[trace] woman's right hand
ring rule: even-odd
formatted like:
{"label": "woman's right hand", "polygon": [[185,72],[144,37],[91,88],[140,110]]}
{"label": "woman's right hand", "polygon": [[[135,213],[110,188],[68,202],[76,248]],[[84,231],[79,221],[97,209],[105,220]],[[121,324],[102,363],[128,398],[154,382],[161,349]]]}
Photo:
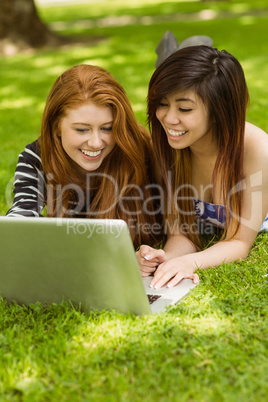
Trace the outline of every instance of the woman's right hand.
{"label": "woman's right hand", "polygon": [[151,247],[146,245],[142,245],[138,251],[137,250],[136,255],[141,273],[142,277],[154,275],[153,274],[159,265],[167,260],[166,255],[164,250],[160,249],[155,249]]}

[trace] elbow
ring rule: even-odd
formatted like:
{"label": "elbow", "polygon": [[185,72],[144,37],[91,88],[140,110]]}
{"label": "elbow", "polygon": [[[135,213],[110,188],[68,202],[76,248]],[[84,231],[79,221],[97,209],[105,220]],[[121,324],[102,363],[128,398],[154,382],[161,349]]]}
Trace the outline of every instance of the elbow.
{"label": "elbow", "polygon": [[238,261],[242,261],[246,259],[248,257],[249,253],[249,251],[245,251],[243,252],[242,252],[238,259]]}
{"label": "elbow", "polygon": [[[230,250],[232,249],[233,251],[229,253],[230,258],[229,261],[239,261],[245,260],[248,256],[251,248],[251,245],[248,245],[250,244],[237,239],[233,239],[229,244]],[[228,260],[228,258],[226,258],[225,262],[227,262]]]}
{"label": "elbow", "polygon": [[238,257],[237,259],[242,261],[243,260],[247,258],[249,254],[251,247],[247,246],[249,245],[241,244],[239,248],[237,249],[239,250],[238,253]]}

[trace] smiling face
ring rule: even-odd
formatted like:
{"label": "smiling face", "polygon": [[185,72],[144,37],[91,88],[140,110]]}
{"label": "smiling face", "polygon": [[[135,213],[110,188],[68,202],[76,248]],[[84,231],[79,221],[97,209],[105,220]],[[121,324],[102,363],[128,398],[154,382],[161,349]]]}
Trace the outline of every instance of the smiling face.
{"label": "smiling face", "polygon": [[201,99],[192,91],[182,92],[184,93],[179,92],[169,95],[162,99],[159,106],[156,111],[156,116],[164,129],[170,146],[175,149],[182,149],[189,147],[193,150],[197,148],[209,146],[213,143],[212,133],[208,121],[208,113],[206,108]]}
{"label": "smiling face", "polygon": [[111,108],[107,107],[101,107],[91,102],[89,102],[77,108],[68,110],[61,122],[60,127],[60,135],[63,148],[68,155],[79,167],[88,172],[94,171],[99,168],[107,155],[111,152],[115,145],[115,142],[112,131],[113,125],[113,116]]}

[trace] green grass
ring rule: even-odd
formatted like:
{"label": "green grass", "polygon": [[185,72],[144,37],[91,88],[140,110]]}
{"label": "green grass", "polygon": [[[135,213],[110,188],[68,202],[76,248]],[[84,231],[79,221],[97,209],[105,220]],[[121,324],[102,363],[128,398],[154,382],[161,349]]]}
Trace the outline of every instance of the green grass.
{"label": "green grass", "polygon": [[[265,402],[268,398],[268,329],[267,288],[268,234],[258,236],[248,258],[241,263],[224,264],[218,268],[200,271],[201,283],[177,306],[164,313],[146,317],[124,316],[115,312],[83,314],[66,305],[44,307],[38,304],[28,308],[0,301],[0,401],[7,401],[167,401],[227,401]],[[147,86],[156,61],[155,47],[166,30],[172,31],[180,41],[189,36],[198,34],[211,36],[216,47],[228,50],[238,58],[244,67],[251,97],[248,120],[268,131],[267,108],[268,65],[267,42],[268,13],[257,14],[256,10],[267,8],[264,0],[238,1],[190,2],[151,0],[128,2],[109,0],[90,5],[46,8],[40,10],[43,19],[53,27],[61,26],[60,34],[83,36],[80,44],[19,54],[1,59],[0,80],[0,215],[4,215],[10,204],[10,187],[19,152],[39,135],[40,121],[46,97],[53,82],[59,74],[72,65],[85,62],[100,65],[109,70],[126,89],[138,120],[145,124]],[[129,16],[130,25],[116,26],[102,20],[107,16],[120,18]],[[214,19],[203,19],[199,12],[207,9],[214,10]],[[92,45],[91,38],[101,40]],[[76,23],[87,19],[88,24]],[[56,25],[56,21],[63,21],[63,25]],[[233,14],[222,14],[229,9]],[[112,24],[120,23],[115,19]]]}
{"label": "green grass", "polygon": [[246,263],[224,265],[216,270],[210,269],[200,273],[201,281],[198,287],[176,307],[171,308],[165,313],[144,317],[126,316],[113,312],[82,314],[65,305],[46,307],[35,304],[29,308],[1,303],[0,346],[0,394],[1,400],[24,401],[100,401],[154,401],[238,401],[266,401],[268,390],[267,380],[268,342],[267,298],[268,278],[263,277],[266,272],[267,246],[268,234],[258,237]]}

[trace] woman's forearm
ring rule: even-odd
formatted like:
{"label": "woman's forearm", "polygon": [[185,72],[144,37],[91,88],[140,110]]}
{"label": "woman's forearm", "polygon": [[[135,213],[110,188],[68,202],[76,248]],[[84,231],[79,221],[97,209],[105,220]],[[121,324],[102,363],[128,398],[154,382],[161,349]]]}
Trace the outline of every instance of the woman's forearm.
{"label": "woman's forearm", "polygon": [[215,267],[221,265],[222,263],[226,263],[246,258],[248,255],[250,249],[247,244],[238,239],[232,239],[228,241],[221,241],[205,250],[187,255],[185,258],[193,267],[203,269],[210,267]]}
{"label": "woman's forearm", "polygon": [[171,235],[173,236],[169,236],[167,241],[164,247],[164,250],[166,254],[167,259],[179,257],[187,254],[196,253],[197,251],[196,247],[194,245],[189,239],[182,235]]}
{"label": "woman's forearm", "polygon": [[248,243],[233,239],[228,241],[221,241],[214,245],[203,251],[190,253],[168,259],[159,266],[154,275],[151,286],[159,288],[165,285],[172,287],[174,286],[184,278],[192,278],[197,269],[205,269],[209,267],[215,267],[228,262],[246,258],[249,252]]}

